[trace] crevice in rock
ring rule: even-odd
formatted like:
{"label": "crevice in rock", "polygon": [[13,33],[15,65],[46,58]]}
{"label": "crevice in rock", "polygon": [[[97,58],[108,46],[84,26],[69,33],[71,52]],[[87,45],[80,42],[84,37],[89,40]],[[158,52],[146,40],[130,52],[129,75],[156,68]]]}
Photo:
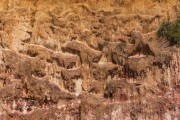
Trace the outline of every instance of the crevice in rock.
{"label": "crevice in rock", "polygon": [[27,55],[31,56],[29,57],[34,57],[38,56],[38,52],[37,51],[29,50],[27,51]]}
{"label": "crevice in rock", "polygon": [[42,72],[39,70],[34,70],[30,73],[33,75],[39,78],[43,78],[46,74]]}

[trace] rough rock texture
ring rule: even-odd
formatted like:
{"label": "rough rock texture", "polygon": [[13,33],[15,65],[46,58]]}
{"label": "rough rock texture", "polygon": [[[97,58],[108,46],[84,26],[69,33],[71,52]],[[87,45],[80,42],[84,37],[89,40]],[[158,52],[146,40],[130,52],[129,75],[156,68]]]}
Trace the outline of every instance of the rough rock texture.
{"label": "rough rock texture", "polygon": [[142,119],[151,120],[178,120],[180,117],[180,49],[176,46],[170,47],[164,42],[158,39],[156,33],[160,25],[164,21],[172,21],[180,17],[180,0],[1,0],[0,3],[0,120],[123,120],[121,119],[130,120]]}

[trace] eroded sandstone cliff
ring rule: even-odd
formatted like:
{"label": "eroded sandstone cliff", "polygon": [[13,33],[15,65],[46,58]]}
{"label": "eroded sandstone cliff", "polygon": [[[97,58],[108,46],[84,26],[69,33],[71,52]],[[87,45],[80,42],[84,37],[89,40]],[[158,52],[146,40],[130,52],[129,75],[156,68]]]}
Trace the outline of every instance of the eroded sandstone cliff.
{"label": "eroded sandstone cliff", "polygon": [[171,120],[169,119],[178,120],[180,117],[180,49],[176,46],[170,46],[165,42],[157,37],[157,31],[163,21],[173,21],[180,17],[180,0],[1,0],[0,3],[0,120],[104,120],[141,119],[158,120],[164,119]]}

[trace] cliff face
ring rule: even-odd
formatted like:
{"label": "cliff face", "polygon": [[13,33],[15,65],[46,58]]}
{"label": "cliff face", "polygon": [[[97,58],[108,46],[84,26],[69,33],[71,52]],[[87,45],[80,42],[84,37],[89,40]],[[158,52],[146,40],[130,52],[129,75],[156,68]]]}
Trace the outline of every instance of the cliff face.
{"label": "cliff face", "polygon": [[151,120],[166,119],[180,119],[180,49],[176,46],[170,46],[165,42],[157,37],[156,33],[160,25],[164,21],[173,21],[180,17],[180,0],[80,0],[1,0],[0,3],[0,120],[57,120],[96,120],[147,119]]}

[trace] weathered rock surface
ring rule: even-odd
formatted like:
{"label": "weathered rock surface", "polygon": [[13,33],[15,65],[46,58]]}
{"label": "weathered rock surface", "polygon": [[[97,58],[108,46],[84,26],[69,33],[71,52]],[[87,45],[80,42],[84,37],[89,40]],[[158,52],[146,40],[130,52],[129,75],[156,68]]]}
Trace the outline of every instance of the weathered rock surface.
{"label": "weathered rock surface", "polygon": [[172,21],[180,17],[180,0],[88,0],[1,0],[0,3],[0,120],[113,120],[130,119],[134,120],[138,119],[159,120],[165,119],[168,120],[178,120],[180,117],[180,48],[176,47],[169,47],[166,43],[157,40],[156,32],[160,25],[164,21]]}

